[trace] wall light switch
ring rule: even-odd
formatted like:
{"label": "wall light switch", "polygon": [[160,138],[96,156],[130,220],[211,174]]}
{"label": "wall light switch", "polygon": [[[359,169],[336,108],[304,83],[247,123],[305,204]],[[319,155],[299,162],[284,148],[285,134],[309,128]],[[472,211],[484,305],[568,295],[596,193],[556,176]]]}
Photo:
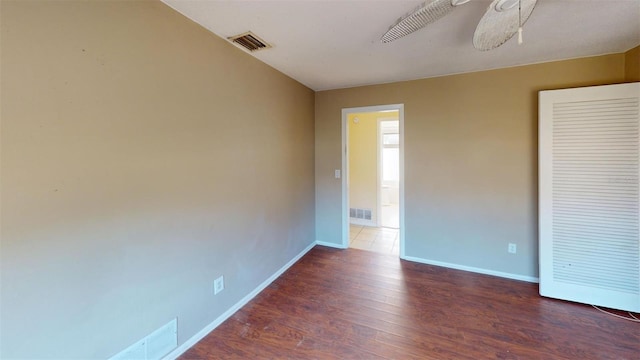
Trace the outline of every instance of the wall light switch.
{"label": "wall light switch", "polygon": [[335,178],[338,179],[341,177],[341,170],[337,169],[335,171]]}
{"label": "wall light switch", "polygon": [[216,295],[223,290],[224,290],[224,280],[223,276],[220,276],[220,277],[214,280],[214,295]]}

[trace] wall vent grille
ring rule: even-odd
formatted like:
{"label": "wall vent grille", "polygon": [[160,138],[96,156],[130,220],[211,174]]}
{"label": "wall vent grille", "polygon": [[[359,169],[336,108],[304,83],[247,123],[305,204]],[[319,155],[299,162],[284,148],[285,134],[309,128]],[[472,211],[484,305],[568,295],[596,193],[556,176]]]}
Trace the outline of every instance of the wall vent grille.
{"label": "wall vent grille", "polygon": [[119,353],[110,358],[110,360],[129,360],[133,359],[140,360],[160,360],[172,350],[177,347],[177,318],[175,318],[168,323],[127,348]]}
{"label": "wall vent grille", "polygon": [[351,218],[368,220],[372,220],[372,210],[370,209],[350,208],[350,216]]}
{"label": "wall vent grille", "polygon": [[271,48],[272,46],[260,38],[256,35],[249,31],[245,33],[227,38],[232,42],[242,47],[251,52],[257,51],[259,50]]}

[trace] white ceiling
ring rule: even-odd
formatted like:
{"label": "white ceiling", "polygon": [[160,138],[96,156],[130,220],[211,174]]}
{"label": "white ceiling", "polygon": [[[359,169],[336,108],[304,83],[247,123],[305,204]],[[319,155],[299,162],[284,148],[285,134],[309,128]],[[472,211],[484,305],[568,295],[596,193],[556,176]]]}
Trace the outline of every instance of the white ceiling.
{"label": "white ceiling", "polygon": [[381,43],[380,38],[396,20],[423,2],[419,0],[193,0],[161,0],[165,3],[224,39],[249,30],[274,46],[270,49],[254,52],[253,56],[315,90],[323,90],[416,79],[603,54],[623,52],[640,44],[640,0],[540,0],[524,29],[524,44],[519,46],[515,37],[499,48],[486,52],[476,51],[471,42],[475,28],[492,0],[472,0],[438,21],[414,33],[388,44]]}

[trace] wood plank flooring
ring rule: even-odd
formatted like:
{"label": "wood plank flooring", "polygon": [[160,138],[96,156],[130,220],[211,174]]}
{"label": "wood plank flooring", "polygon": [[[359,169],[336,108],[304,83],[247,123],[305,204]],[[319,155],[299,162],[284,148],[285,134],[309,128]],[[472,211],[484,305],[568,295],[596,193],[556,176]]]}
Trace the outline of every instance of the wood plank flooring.
{"label": "wood plank flooring", "polygon": [[339,250],[317,246],[249,303],[184,354],[181,359],[621,359],[640,360],[640,324],[612,317],[589,306],[539,297],[537,284],[528,283],[403,261],[394,256],[355,249]]}

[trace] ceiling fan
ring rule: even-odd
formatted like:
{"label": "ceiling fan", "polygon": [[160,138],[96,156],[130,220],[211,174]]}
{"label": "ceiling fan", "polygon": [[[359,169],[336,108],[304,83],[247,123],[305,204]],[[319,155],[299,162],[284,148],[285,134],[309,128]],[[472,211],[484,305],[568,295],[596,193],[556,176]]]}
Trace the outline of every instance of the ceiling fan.
{"label": "ceiling fan", "polygon": [[[518,42],[522,44],[522,27],[530,16],[538,0],[493,0],[476,28],[473,39],[473,44],[476,49],[484,51],[496,48],[503,44],[518,33]],[[382,43],[388,43],[414,32],[440,19],[452,11],[457,7],[466,3],[471,0],[429,0],[398,20],[381,38]]]}

